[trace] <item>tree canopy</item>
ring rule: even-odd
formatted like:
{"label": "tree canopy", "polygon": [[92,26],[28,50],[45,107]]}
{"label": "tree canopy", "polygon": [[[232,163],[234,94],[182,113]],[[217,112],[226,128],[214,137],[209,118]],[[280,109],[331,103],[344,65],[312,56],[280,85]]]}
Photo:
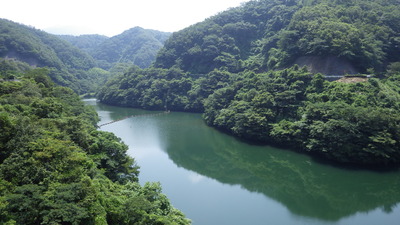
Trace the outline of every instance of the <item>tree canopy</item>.
{"label": "tree canopy", "polygon": [[183,214],[172,206],[166,196],[161,193],[161,186],[157,183],[150,183],[140,186],[138,180],[139,169],[134,160],[126,154],[128,147],[114,134],[97,130],[96,125],[98,118],[93,108],[87,107],[71,89],[54,84],[48,76],[49,70],[44,68],[38,68],[20,73],[18,79],[0,79],[0,224],[183,224],[190,224]]}
{"label": "tree canopy", "polygon": [[215,69],[224,68],[231,72],[236,72],[249,69],[265,71],[269,69],[283,68],[293,65],[297,58],[303,56],[333,56],[347,61],[356,66],[359,72],[366,72],[370,67],[377,71],[385,71],[388,63],[400,61],[399,25],[400,14],[398,1],[372,0],[363,1],[351,0],[347,1],[307,0],[294,1],[268,0],[249,1],[240,7],[228,10],[173,34],[167,41],[159,53],[155,65],[162,68],[177,66],[185,71],[197,74],[207,73]]}
{"label": "tree canopy", "polygon": [[[399,33],[400,6],[394,1],[328,1],[322,0],[302,1],[259,0],[246,3],[239,7],[227,10],[204,21],[172,34],[158,54],[154,67],[147,69],[133,68],[123,75],[113,78],[99,93],[99,99],[105,103],[150,109],[204,112],[205,121],[209,124],[244,139],[270,144],[283,145],[322,156],[339,162],[363,165],[399,165],[399,99],[398,66],[400,54]],[[321,58],[320,63],[329,58],[352,65],[357,72],[370,73],[385,79],[370,78],[358,83],[326,82],[323,74],[311,74],[308,67],[291,66],[300,58],[308,56]],[[348,72],[339,71],[342,75]]]}

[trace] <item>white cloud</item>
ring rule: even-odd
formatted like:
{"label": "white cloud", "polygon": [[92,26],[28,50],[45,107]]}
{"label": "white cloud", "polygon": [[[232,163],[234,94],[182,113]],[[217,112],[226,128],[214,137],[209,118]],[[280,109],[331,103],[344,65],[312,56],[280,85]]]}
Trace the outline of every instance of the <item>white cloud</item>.
{"label": "white cloud", "polygon": [[248,0],[167,0],[82,0],[57,1],[53,0],[5,0],[0,9],[0,17],[36,27],[36,28],[53,31],[62,29],[66,31],[73,32],[72,27],[79,33],[98,33],[110,36],[118,34],[125,30],[136,26],[140,26],[144,28],[171,32],[180,30],[195,23],[200,22],[207,18],[231,7],[235,7]]}
{"label": "white cloud", "polygon": [[192,172],[189,175],[189,180],[194,184],[196,184],[200,182],[206,178],[206,177],[203,176],[199,174]]}

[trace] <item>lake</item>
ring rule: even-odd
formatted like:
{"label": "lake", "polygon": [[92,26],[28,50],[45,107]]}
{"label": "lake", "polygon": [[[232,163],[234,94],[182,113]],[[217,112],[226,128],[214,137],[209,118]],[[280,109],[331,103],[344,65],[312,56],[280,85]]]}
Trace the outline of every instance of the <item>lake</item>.
{"label": "lake", "polygon": [[[128,155],[133,156],[140,167],[140,184],[147,182],[160,182],[163,188],[163,193],[167,195],[174,206],[184,212],[186,216],[192,220],[194,225],[259,225],[263,224],[280,225],[370,225],[398,225],[400,220],[400,171],[382,172],[339,168],[316,161],[310,156],[283,149],[267,146],[251,145],[207,126],[202,119],[201,114],[172,112],[156,116],[150,115],[130,118],[101,127],[101,130],[112,132],[123,140],[129,147]],[[93,105],[101,118],[101,124],[133,115],[153,114],[158,112],[110,106],[99,103],[94,99],[86,99],[86,104]]]}

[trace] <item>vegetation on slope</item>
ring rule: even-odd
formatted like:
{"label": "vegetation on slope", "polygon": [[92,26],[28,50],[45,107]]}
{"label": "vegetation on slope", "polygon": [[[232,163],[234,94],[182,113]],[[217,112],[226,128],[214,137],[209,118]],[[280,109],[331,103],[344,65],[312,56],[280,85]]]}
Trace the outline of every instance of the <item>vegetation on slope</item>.
{"label": "vegetation on slope", "polygon": [[94,34],[95,35],[81,35],[77,36],[69,35],[59,35],[57,36],[66,41],[67,41],[73,45],[93,56],[94,53],[98,46],[108,39],[108,37],[106,36]]}
{"label": "vegetation on slope", "polygon": [[177,66],[184,70],[192,73],[201,74],[207,73],[216,68],[224,68],[232,73],[247,69],[260,70],[282,68],[292,65],[298,56],[332,56],[347,60],[354,64],[362,73],[371,68],[377,71],[384,71],[386,66],[391,62],[400,61],[400,42],[399,35],[400,8],[397,0],[390,0],[345,1],[337,0],[332,1],[324,0],[259,0],[247,2],[240,7],[225,11],[200,23],[194,25],[172,35],[158,55],[156,62],[156,67],[167,68]]}
{"label": "vegetation on slope", "polygon": [[7,224],[190,224],[181,212],[172,207],[165,195],[161,193],[160,184],[152,183],[141,186],[137,183],[138,169],[133,159],[126,155],[127,146],[111,133],[96,130],[97,116],[94,110],[85,106],[79,98],[71,89],[55,85],[47,75],[48,69],[39,68],[17,75],[17,80],[0,79],[0,224]]}
{"label": "vegetation on slope", "polygon": [[305,151],[314,153],[344,163],[354,163],[363,165],[374,164],[400,164],[400,126],[399,90],[398,75],[396,82],[392,79],[381,81],[375,78],[363,83],[345,83],[325,81],[324,77],[319,74],[313,77],[307,72],[294,68],[273,72],[257,74],[249,73],[229,86],[216,90],[205,102],[205,120],[212,125],[228,131],[242,138],[288,146]]}
{"label": "vegetation on slope", "polygon": [[107,87],[100,92],[99,97],[105,103],[159,110],[204,111],[206,123],[245,139],[268,143],[288,145],[293,148],[315,153],[345,163],[370,164],[398,164],[400,160],[399,142],[400,138],[399,75],[393,75],[384,81],[374,78],[362,83],[351,83],[329,82],[321,74],[311,75],[306,68],[300,69],[296,66],[288,69],[263,73],[245,72],[237,74],[215,70],[203,78],[195,79],[177,69],[151,69],[145,70],[133,69],[128,73],[109,82]]}
{"label": "vegetation on slope", "polygon": [[36,67],[48,67],[50,70],[50,77],[58,84],[72,88],[75,92],[82,93],[93,92],[99,85],[103,84],[108,74],[102,73],[98,73],[98,70],[90,71],[91,69],[95,68],[96,64],[93,58],[89,55],[54,35],[23,25],[12,22],[4,19],[0,19],[0,56],[1,58],[18,60],[27,63],[32,66]]}
{"label": "vegetation on slope", "polygon": [[[153,109],[164,109],[203,112],[207,123],[245,139],[290,146],[296,149],[317,154],[339,162],[366,165],[400,164],[399,107],[399,76],[400,51],[399,34],[400,6],[394,1],[329,1],[321,0],[299,1],[260,0],[248,2],[240,7],[229,10],[174,34],[168,40],[156,59],[155,67],[144,70],[133,68],[125,74],[112,79],[99,93],[99,99],[105,103]],[[352,63],[361,71],[370,73],[374,72],[387,76],[382,81],[374,78],[364,83],[350,83],[326,82],[322,74],[312,75],[304,68],[294,67],[276,70],[290,66],[300,56],[336,57]]]}
{"label": "vegetation on slope", "polygon": [[61,38],[65,39],[77,47],[89,53],[97,62],[101,68],[108,70],[117,64],[126,63],[135,65],[141,68],[148,68],[155,60],[157,53],[161,47],[163,47],[165,41],[170,35],[170,33],[162,32],[154,30],[145,29],[138,27],[134,27],[118,35],[108,38],[104,36],[96,35],[82,35],[77,37],[62,35]]}
{"label": "vegetation on slope", "polygon": [[163,45],[165,41],[171,34],[153,30],[144,29],[139,27],[135,27],[104,41],[103,43],[98,46],[93,55],[94,58],[99,61],[103,68],[107,69],[110,68],[117,63],[131,63],[142,68],[147,68],[154,62],[157,52]]}

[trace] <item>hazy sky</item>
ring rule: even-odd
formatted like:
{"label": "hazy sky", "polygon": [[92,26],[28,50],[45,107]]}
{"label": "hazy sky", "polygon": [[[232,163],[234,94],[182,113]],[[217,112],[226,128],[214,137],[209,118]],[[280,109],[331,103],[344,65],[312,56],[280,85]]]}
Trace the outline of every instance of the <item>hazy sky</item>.
{"label": "hazy sky", "polygon": [[171,32],[180,30],[188,26],[201,21],[231,7],[235,7],[250,0],[2,0],[0,8],[0,18],[4,18],[53,33],[74,34],[100,34],[111,36],[122,33],[123,31],[133,27],[138,26],[149,29]]}

